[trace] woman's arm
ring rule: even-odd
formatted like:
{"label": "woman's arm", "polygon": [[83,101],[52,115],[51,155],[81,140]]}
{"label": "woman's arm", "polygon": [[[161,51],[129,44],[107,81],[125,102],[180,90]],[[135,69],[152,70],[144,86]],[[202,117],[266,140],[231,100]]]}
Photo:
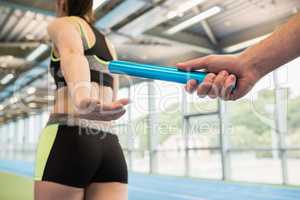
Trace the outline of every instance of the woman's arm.
{"label": "woman's arm", "polygon": [[48,27],[49,34],[58,52],[60,59],[62,72],[67,84],[68,89],[71,100],[74,105],[83,117],[95,120],[101,120],[108,121],[115,120],[121,117],[125,112],[124,106],[128,104],[128,100],[126,99],[115,101],[110,104],[104,104],[98,99],[91,99],[91,88],[92,88],[88,61],[84,55],[84,49],[81,38],[80,32],[75,25],[70,22],[67,18],[61,18],[53,21]]}
{"label": "woman's arm", "polygon": [[83,100],[90,98],[91,92],[91,87],[90,74],[88,62],[84,54],[84,48],[82,44],[81,36],[77,27],[73,24],[66,18],[61,18],[53,21],[48,27],[48,32],[51,39],[58,52],[61,62],[61,69],[65,79],[67,83],[69,93],[71,97],[72,102],[76,108],[80,108],[82,104]]}

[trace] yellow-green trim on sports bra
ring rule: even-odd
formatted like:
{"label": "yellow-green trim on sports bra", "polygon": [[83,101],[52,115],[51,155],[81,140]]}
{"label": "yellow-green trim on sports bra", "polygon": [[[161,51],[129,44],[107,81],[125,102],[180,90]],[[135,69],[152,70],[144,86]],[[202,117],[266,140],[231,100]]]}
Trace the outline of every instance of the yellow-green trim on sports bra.
{"label": "yellow-green trim on sports bra", "polygon": [[[72,23],[74,22],[79,26],[81,38],[82,36],[86,41],[86,43],[89,49],[93,47],[92,46],[88,36],[85,29],[83,28],[81,24],[76,17],[69,17],[70,21],[74,21]],[[59,57],[55,57],[54,50],[52,47],[51,54],[51,60],[54,62],[59,62],[60,60],[60,58]],[[96,55],[94,55],[94,58],[100,63],[98,64],[106,65],[109,63],[105,61],[100,58]]]}
{"label": "yellow-green trim on sports bra", "polygon": [[83,37],[86,41],[88,49],[89,48],[93,47],[92,46],[87,33],[85,29],[83,28],[81,22],[76,18],[78,17],[76,17],[72,16],[74,17],[69,17],[68,19],[74,22],[79,26],[80,32],[81,37]]}
{"label": "yellow-green trim on sports bra", "polygon": [[54,62],[59,62],[60,60],[60,58],[55,57],[54,53],[54,49],[52,47],[51,52],[51,60]]}

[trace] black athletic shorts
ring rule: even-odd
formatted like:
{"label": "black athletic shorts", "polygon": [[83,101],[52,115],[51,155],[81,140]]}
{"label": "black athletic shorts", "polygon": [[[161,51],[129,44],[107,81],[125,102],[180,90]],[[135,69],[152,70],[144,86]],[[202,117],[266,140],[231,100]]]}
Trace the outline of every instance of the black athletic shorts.
{"label": "black athletic shorts", "polygon": [[37,150],[35,174],[35,181],[48,181],[70,186],[81,188],[84,188],[91,183],[98,183],[117,182],[127,184],[128,182],[128,175],[126,162],[120,145],[116,135],[86,126],[74,125],[70,125],[63,123],[56,123],[54,119],[58,117],[50,117],[50,121],[41,134]]}

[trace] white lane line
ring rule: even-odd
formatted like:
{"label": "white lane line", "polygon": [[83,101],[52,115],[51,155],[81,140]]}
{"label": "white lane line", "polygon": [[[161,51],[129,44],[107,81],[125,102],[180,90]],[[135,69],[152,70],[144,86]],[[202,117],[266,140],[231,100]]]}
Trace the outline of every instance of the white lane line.
{"label": "white lane line", "polygon": [[173,193],[159,191],[155,190],[145,189],[138,187],[133,186],[129,186],[129,190],[130,190],[146,193],[156,194],[163,195],[175,198],[179,198],[187,200],[209,200],[207,199],[206,199],[194,196],[188,195],[184,195]]}

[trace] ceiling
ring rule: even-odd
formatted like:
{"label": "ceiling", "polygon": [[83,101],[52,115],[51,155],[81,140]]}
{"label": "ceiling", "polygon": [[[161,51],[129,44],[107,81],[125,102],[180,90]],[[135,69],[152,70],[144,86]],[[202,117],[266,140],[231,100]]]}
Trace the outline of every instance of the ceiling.
{"label": "ceiling", "polygon": [[[267,35],[293,15],[297,13],[300,6],[300,0],[198,0],[198,4],[185,11],[181,11],[188,4],[197,0],[107,0],[103,6],[96,10],[97,21],[95,25],[107,35],[117,49],[119,59],[148,63],[155,63],[165,65],[172,65],[176,62],[213,53],[233,53],[241,50]],[[0,5],[0,81],[8,74],[14,75],[6,84],[0,84],[0,121],[4,122],[17,116],[24,115],[44,107],[53,101],[53,93],[54,87],[52,78],[47,74],[49,48],[42,47],[43,51],[37,54],[37,49],[41,48],[41,44],[50,44],[46,29],[48,23],[54,19],[54,0],[1,0]],[[218,5],[223,11],[172,35],[165,34],[167,30],[195,16],[208,10]],[[27,92],[28,88],[36,88],[34,93]],[[13,96],[18,96],[17,101]],[[122,85],[126,86],[125,80]],[[141,81],[134,78],[136,82]]]}

